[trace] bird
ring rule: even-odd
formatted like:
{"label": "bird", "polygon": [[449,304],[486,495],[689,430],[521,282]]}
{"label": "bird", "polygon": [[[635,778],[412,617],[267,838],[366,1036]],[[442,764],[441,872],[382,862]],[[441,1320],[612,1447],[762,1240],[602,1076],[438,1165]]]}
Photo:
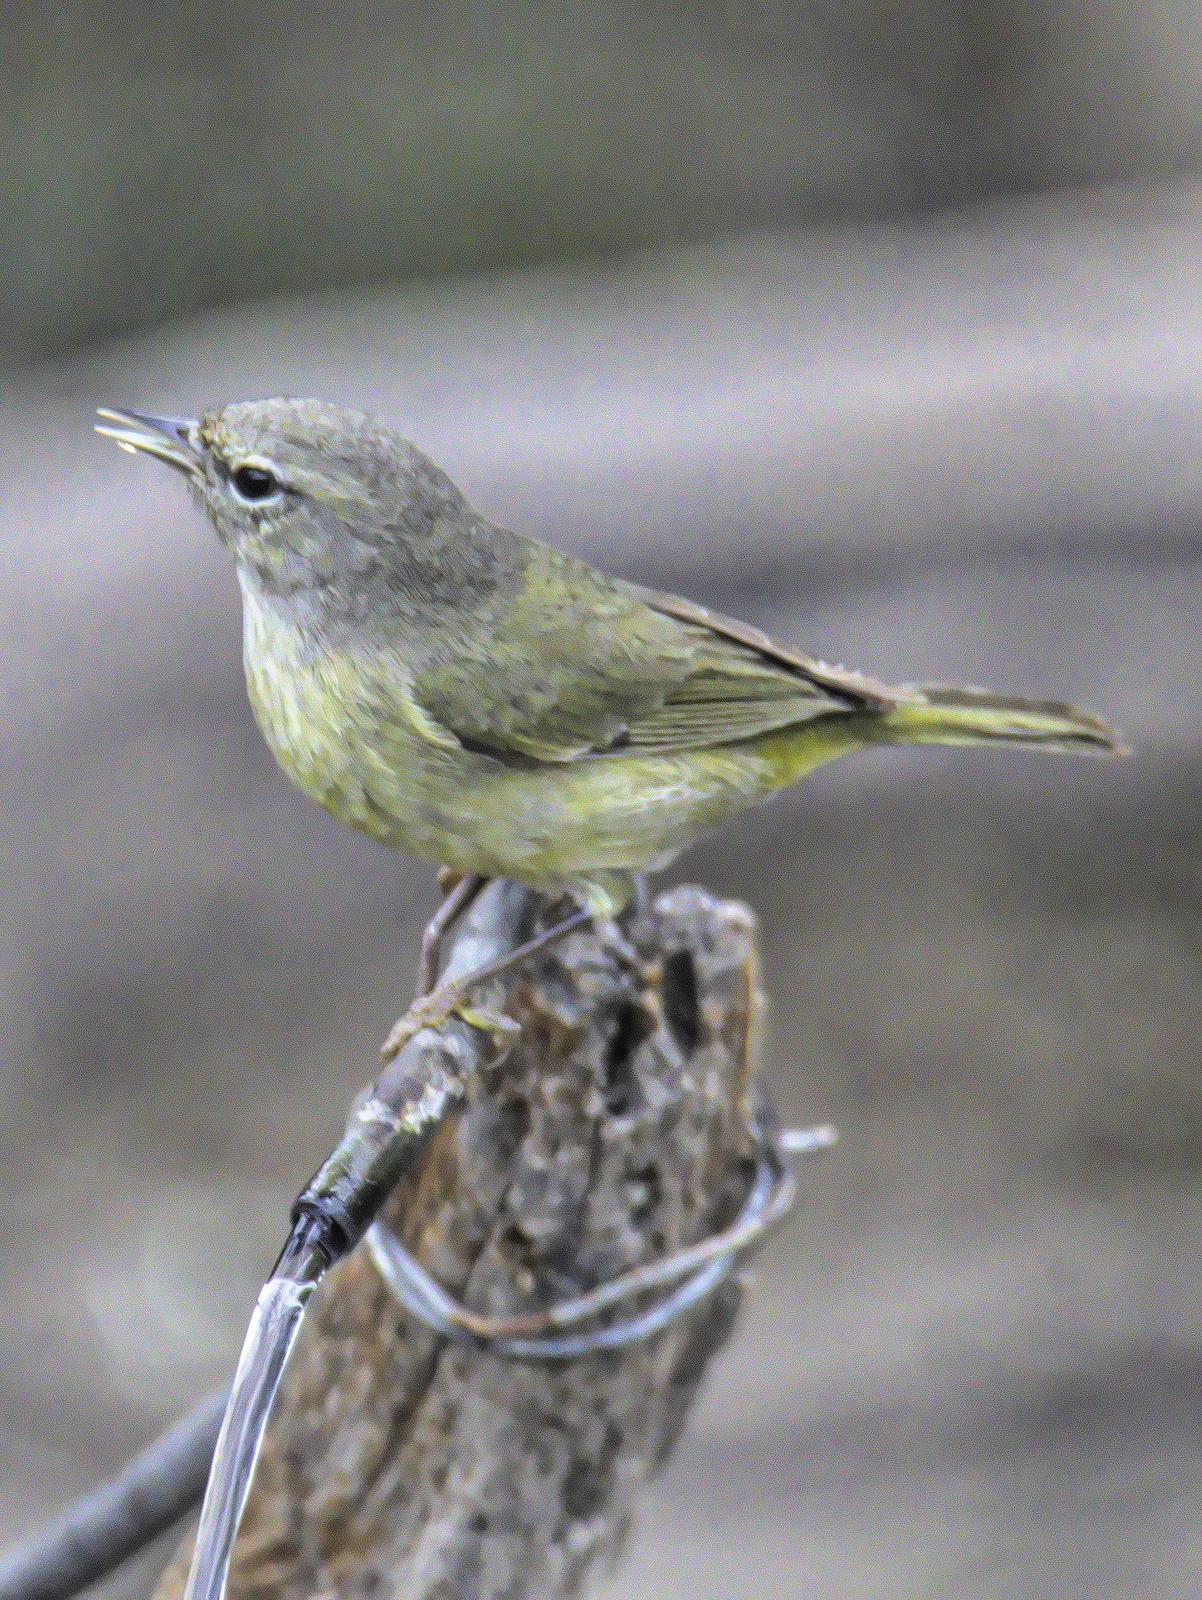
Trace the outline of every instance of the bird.
{"label": "bird", "polygon": [[102,406],[97,430],[126,450],[155,457],[186,477],[236,568],[242,598],[244,676],[256,721],[281,768],[306,794],[353,828],[459,875],[459,890],[443,906],[446,921],[486,879],[501,877],[574,902],[581,917],[614,917],[632,897],[637,875],[658,871],[705,833],[841,755],[877,745],[1016,745],[1085,752],[1120,751],[1116,731],[1090,713],[1063,703],[950,685],[892,684],[824,662],[688,599],[607,575],[582,559],[486,519],[422,450],[364,412],[311,399],[272,398],[230,403],[192,420]]}

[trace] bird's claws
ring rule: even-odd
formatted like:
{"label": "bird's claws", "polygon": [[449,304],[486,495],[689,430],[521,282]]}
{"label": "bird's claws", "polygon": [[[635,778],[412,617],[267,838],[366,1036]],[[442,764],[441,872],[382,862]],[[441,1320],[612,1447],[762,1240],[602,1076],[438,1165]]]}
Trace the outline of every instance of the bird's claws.
{"label": "bird's claws", "polygon": [[392,1060],[408,1042],[422,1030],[439,1028],[454,1016],[476,1029],[496,1035],[508,1035],[518,1030],[518,1025],[513,1019],[498,1012],[471,1005],[469,988],[452,980],[440,985],[429,993],[418,998],[395,1024],[381,1047],[381,1056],[386,1061]]}

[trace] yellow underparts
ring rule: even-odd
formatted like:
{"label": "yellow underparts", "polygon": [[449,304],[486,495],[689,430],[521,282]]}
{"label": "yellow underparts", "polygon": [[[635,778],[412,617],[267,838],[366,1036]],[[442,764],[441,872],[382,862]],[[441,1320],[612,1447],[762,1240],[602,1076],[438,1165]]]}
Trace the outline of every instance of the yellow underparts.
{"label": "yellow underparts", "polygon": [[626,873],[658,868],[702,834],[776,789],[791,785],[816,768],[866,740],[856,718],[831,716],[750,741],[706,750],[591,758],[561,764],[509,765],[463,749],[414,705],[399,671],[383,678],[379,665],[345,653],[309,651],[273,606],[246,596],[245,663],[250,700],[267,743],[292,781],[342,821],[373,837],[441,865],[515,879],[544,889],[572,888],[598,910],[613,910],[628,893]]}

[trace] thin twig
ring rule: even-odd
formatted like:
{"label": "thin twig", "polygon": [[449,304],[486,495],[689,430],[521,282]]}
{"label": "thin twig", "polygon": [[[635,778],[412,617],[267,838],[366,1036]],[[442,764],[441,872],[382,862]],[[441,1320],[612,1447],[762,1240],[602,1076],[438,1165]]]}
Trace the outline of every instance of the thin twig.
{"label": "thin twig", "polygon": [[64,1600],[102,1579],[173,1526],[197,1504],[203,1492],[226,1398],[225,1390],[214,1393],[131,1460],[118,1474],[69,1508],[54,1523],[7,1553],[0,1563],[0,1600]]}

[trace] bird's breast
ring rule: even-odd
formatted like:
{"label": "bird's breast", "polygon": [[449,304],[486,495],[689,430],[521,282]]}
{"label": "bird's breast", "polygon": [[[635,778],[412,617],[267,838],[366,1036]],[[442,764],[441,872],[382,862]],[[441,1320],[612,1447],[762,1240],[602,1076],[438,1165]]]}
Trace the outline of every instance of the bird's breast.
{"label": "bird's breast", "polygon": [[[244,582],[244,663],[249,699],[262,734],[280,766],[303,791],[348,824],[390,842],[396,842],[395,807],[381,802],[379,791],[380,713],[362,664],[350,653],[324,647],[278,604],[259,595]],[[413,771],[418,765],[418,752],[389,751],[389,768]]]}

